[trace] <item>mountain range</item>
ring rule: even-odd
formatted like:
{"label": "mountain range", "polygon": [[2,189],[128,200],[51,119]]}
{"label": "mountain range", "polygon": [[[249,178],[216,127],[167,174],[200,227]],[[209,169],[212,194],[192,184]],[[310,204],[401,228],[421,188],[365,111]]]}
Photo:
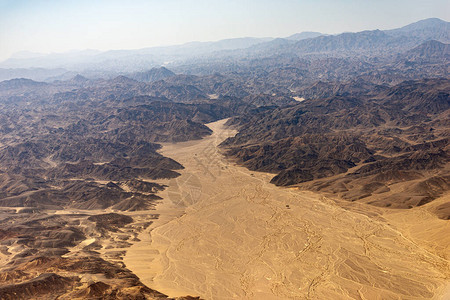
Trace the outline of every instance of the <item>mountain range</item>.
{"label": "mountain range", "polygon": [[[214,272],[236,262],[226,258],[247,238],[257,233],[261,237],[239,253],[247,267],[249,252],[254,252],[255,273],[238,273],[239,286],[252,285],[266,269],[268,256],[288,258],[289,263],[303,261],[308,268],[298,268],[291,274],[280,272],[260,280],[272,280],[274,289],[282,285],[298,293],[300,284],[305,287],[305,297],[313,299],[315,286],[320,283],[327,294],[330,290],[328,283],[336,277],[339,283],[329,298],[414,297],[433,298],[448,281],[448,238],[444,228],[450,217],[450,138],[449,23],[438,19],[428,19],[397,29],[328,35],[315,32],[295,34],[286,38],[247,38],[133,50],[42,55],[22,52],[0,64],[0,235],[0,299],[168,299],[167,295],[147,287],[125,262],[124,258],[132,245],[141,242],[148,248],[148,233],[160,216],[165,224],[187,225],[189,230],[163,230],[159,232],[165,244],[173,240],[164,236],[169,231],[180,237],[172,251],[147,251],[166,255],[164,261],[184,249],[195,247],[195,255],[206,254]],[[217,246],[216,235],[211,243],[197,237],[214,227],[229,233],[231,238],[215,253],[209,251]],[[176,198],[191,200],[195,192],[211,202],[199,202],[186,209]],[[187,282],[194,279],[204,286],[203,269],[191,277],[173,268],[176,275]],[[250,182],[238,190],[227,181],[220,189],[218,184],[234,177]],[[187,163],[165,151],[168,147],[184,153]],[[336,243],[332,238],[338,223],[341,239]],[[218,123],[226,134],[227,138],[217,135]],[[166,199],[163,209],[154,211],[161,199]],[[391,262],[389,249],[400,250]],[[398,257],[412,263],[405,269]],[[424,272],[430,283],[420,282]],[[200,299],[194,295],[174,299]],[[206,173],[201,183],[195,176]]]}
{"label": "mountain range", "polygon": [[[403,52],[430,40],[434,40],[444,43],[450,43],[450,26],[448,22],[435,18],[424,20],[396,29],[382,31],[378,30],[332,35],[326,35],[315,32],[305,32],[292,35],[286,38],[240,38],[223,40],[215,42],[194,42],[176,46],[145,48],[137,50],[116,50],[100,52],[90,50],[78,52],[63,53],[43,55],[16,55],[0,63],[0,79],[5,80],[20,77],[41,80],[64,74],[63,70],[81,73],[88,77],[97,77],[116,76],[124,72],[142,72],[155,67],[166,66],[176,72],[187,65],[200,62],[213,63],[218,61],[222,64],[231,59],[235,61],[277,56],[305,57],[318,56],[348,57],[373,55],[388,56]],[[29,68],[41,68],[34,71]],[[42,69],[48,69],[46,75]]]}

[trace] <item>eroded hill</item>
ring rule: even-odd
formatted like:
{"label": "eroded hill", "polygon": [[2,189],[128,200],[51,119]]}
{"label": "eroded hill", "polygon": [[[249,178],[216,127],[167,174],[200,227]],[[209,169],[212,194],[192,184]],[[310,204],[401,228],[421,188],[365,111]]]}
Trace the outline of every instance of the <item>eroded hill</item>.
{"label": "eroded hill", "polygon": [[276,173],[271,182],[277,185],[295,185],[314,190],[332,193],[351,201],[361,201],[380,206],[407,208],[425,204],[440,196],[449,189],[449,160],[448,117],[450,105],[449,91],[450,83],[446,78],[433,80],[409,81],[390,88],[383,88],[375,95],[371,89],[369,94],[354,96],[350,93],[341,94],[340,89],[329,87],[327,91],[336,94],[324,99],[304,101],[294,106],[270,109],[249,117],[237,117],[229,121],[229,125],[235,125],[239,133],[222,144],[228,155],[235,158],[249,169]]}

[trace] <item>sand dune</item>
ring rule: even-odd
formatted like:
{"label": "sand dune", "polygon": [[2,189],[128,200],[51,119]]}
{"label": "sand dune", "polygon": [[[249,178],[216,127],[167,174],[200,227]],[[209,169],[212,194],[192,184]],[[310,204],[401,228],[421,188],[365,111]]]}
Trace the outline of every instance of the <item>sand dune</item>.
{"label": "sand dune", "polygon": [[387,210],[361,204],[356,207],[342,207],[336,202],[314,193],[275,186],[269,183],[272,175],[250,171],[224,159],[217,149],[219,143],[236,132],[225,129],[223,120],[207,125],[214,131],[213,135],[200,141],[163,145],[162,154],[178,161],[185,167],[181,176],[169,181],[169,188],[160,194],[164,198],[155,211],[161,217],[139,236],[140,241],[129,248],[123,262],[148,286],[172,297],[190,294],[208,299],[440,299],[448,288],[450,273],[448,258],[448,239],[441,242],[449,222],[421,213],[420,225],[432,219],[431,232],[416,234],[408,218],[420,213],[415,210]]}

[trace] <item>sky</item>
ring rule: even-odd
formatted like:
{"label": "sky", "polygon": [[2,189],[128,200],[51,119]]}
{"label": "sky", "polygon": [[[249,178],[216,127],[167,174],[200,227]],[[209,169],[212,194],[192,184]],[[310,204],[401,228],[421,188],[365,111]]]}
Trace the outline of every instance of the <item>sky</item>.
{"label": "sky", "polygon": [[331,34],[349,31],[353,32],[365,30],[397,28],[422,19],[435,17],[450,21],[450,0],[444,0],[221,0],[127,0],[26,0],[0,0],[0,62],[19,51],[26,51],[44,53],[63,52],[88,49],[108,50],[115,49],[136,49],[148,47],[180,44],[192,41],[212,41],[229,38],[242,37],[284,37],[303,31],[317,31]]}

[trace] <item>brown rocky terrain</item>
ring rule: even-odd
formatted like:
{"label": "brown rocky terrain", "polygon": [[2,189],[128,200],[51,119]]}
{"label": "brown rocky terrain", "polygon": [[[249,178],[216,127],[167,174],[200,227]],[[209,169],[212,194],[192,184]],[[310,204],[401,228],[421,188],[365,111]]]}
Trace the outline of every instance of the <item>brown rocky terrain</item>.
{"label": "brown rocky terrain", "polygon": [[0,299],[157,299],[179,296],[183,299],[211,298],[290,299],[383,298],[436,299],[443,295],[449,279],[448,259],[450,241],[448,237],[450,164],[449,131],[450,126],[448,22],[432,19],[394,30],[322,35],[308,39],[276,39],[253,41],[244,47],[177,60],[171,66],[137,71],[133,66],[110,72],[101,68],[79,72],[37,69],[46,82],[11,77],[7,74],[32,74],[30,70],[0,70],[9,80],[0,82]]}
{"label": "brown rocky terrain", "polygon": [[[419,81],[409,81],[390,88],[383,88],[375,95],[373,90],[368,94],[364,95],[357,92],[358,98],[349,93],[341,93],[331,85],[324,89],[330,91],[329,98],[304,101],[292,107],[276,108],[262,112],[250,118],[234,118],[228,123],[236,126],[240,133],[221,144],[227,149],[227,155],[235,158],[245,166],[252,170],[277,173],[271,182],[277,185],[293,185],[318,191],[331,193],[351,201],[363,201],[374,205],[405,208],[423,205],[435,199],[448,191],[449,169],[448,113],[450,107],[449,92],[450,88],[449,81],[445,79]],[[445,207],[440,209],[440,217],[449,218],[444,213]]]}
{"label": "brown rocky terrain", "polygon": [[[0,265],[0,299],[157,299],[168,297],[147,287],[123,264],[122,259],[131,243],[138,241],[137,235],[151,224],[159,215],[153,213],[156,203],[162,198],[158,195],[167,186],[153,181],[174,178],[183,166],[157,152],[160,146],[154,142],[199,139],[212,131],[202,123],[232,114],[232,108],[228,102],[222,106],[206,101],[196,104],[175,103],[166,99],[135,95],[132,91],[138,82],[125,78],[117,78],[107,83],[102,81],[94,83],[79,77],[67,83],[48,84],[19,79],[3,82],[0,94],[2,132],[0,139]],[[72,89],[69,93],[63,89]]]}

